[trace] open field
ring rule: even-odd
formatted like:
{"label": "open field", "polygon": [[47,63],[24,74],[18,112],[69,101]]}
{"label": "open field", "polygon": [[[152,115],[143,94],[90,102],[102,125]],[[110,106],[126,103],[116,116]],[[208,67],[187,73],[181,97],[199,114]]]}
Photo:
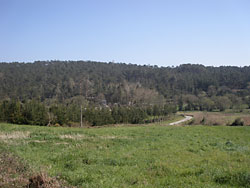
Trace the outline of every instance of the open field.
{"label": "open field", "polygon": [[179,112],[186,115],[190,115],[194,117],[194,121],[191,123],[194,125],[201,125],[199,124],[208,125],[231,125],[236,118],[239,118],[243,120],[245,125],[249,126],[250,124],[250,112],[246,111],[245,113],[241,113],[227,112],[207,112],[196,111],[192,112]]}
{"label": "open field", "polygon": [[189,187],[196,188],[204,187],[208,188],[225,187],[250,187],[250,127],[246,126],[241,127],[211,126],[157,126],[111,127],[91,129],[43,127],[22,125],[0,124],[0,150],[1,154],[8,151],[19,158],[24,164],[28,164],[30,169],[37,172],[46,172],[52,177],[56,177],[67,182],[72,186],[81,187],[176,187]]}

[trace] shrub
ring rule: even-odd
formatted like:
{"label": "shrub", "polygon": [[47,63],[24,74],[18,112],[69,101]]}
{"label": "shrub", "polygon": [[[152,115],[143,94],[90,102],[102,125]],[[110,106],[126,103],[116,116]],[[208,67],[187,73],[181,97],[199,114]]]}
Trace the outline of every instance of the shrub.
{"label": "shrub", "polygon": [[244,125],[244,121],[240,118],[236,118],[232,124],[230,125],[233,126],[243,126]]}
{"label": "shrub", "polygon": [[239,173],[230,174],[232,173],[227,173],[221,176],[216,176],[214,180],[215,180],[215,182],[222,185],[222,184],[226,184],[237,187],[241,186],[244,187],[249,187],[250,185],[250,174],[247,172],[237,172]]}

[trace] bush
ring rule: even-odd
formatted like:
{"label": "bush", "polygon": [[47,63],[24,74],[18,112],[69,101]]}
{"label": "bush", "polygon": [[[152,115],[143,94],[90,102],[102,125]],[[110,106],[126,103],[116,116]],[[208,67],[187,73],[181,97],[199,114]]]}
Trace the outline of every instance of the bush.
{"label": "bush", "polygon": [[230,125],[233,126],[243,126],[244,125],[244,121],[240,118],[236,118],[232,124]]}
{"label": "bush", "polygon": [[250,174],[247,172],[237,172],[239,173],[230,174],[232,173],[227,173],[223,175],[217,176],[216,176],[214,180],[215,180],[215,182],[222,185],[222,184],[226,184],[236,187],[242,186],[243,187],[249,187],[250,185]]}

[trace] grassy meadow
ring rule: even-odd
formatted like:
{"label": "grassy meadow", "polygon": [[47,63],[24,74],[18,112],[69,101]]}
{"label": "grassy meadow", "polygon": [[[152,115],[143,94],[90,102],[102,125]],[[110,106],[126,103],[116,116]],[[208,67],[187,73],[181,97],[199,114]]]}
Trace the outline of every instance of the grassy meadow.
{"label": "grassy meadow", "polygon": [[107,187],[139,187],[143,188],[170,187],[210,188],[223,187],[227,188],[234,187],[250,187],[250,126],[239,127],[217,126],[161,126],[157,125],[147,126],[135,126],[131,127],[127,126],[95,128],[81,128],[42,127],[22,125],[0,124],[0,153],[7,151],[17,156],[35,172],[46,172],[50,176],[65,181],[67,185],[78,187],[89,187],[94,188]]}

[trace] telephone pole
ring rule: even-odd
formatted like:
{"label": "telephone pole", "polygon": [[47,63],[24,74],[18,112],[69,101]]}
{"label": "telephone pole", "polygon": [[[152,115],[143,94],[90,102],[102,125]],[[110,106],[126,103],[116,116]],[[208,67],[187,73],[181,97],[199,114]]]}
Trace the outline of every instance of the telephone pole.
{"label": "telephone pole", "polygon": [[[82,98],[81,100],[81,104],[80,109],[81,112],[80,115],[81,113],[80,118],[80,127],[82,127]],[[82,78],[80,81],[80,97],[82,97]]]}
{"label": "telephone pole", "polygon": [[81,122],[80,126],[82,127],[82,104],[81,107]]}

